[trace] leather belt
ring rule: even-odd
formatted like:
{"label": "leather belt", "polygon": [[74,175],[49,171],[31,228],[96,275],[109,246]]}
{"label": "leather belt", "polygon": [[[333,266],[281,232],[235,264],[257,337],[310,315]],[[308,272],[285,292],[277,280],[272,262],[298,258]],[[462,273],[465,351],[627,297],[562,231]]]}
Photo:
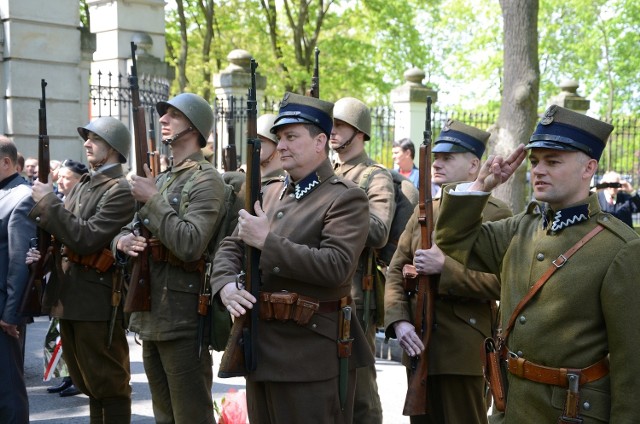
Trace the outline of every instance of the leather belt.
{"label": "leather belt", "polygon": [[69,261],[82,266],[93,269],[100,273],[105,273],[115,264],[115,260],[111,251],[105,248],[98,252],[88,255],[79,255],[67,247],[63,245],[61,255]]}
{"label": "leather belt", "polygon": [[507,363],[509,372],[515,376],[539,383],[548,384],[563,387],[568,387],[567,373],[575,373],[580,375],[580,385],[601,379],[609,373],[609,359],[607,355],[599,361],[583,369],[567,368],[554,368],[536,364],[518,356],[512,353],[507,353]]}
{"label": "leather belt", "polygon": [[206,262],[204,258],[201,258],[195,261],[187,262],[183,261],[173,254],[170,250],[165,247],[159,239],[152,237],[148,241],[151,257],[156,262],[166,262],[173,266],[179,267],[188,272],[193,272],[198,271],[201,275],[204,271]]}
{"label": "leather belt", "polygon": [[346,296],[342,298],[337,300],[319,301],[319,307],[316,313],[328,313],[335,312],[339,310],[343,307],[351,304],[352,300],[350,296]]}

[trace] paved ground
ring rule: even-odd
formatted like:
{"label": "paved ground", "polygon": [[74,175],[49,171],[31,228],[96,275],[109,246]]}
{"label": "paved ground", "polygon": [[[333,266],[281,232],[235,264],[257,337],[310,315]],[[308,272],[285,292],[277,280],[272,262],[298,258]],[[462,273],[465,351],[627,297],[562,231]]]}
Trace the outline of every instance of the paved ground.
{"label": "paved ground", "polygon": [[[83,395],[64,398],[46,392],[47,386],[58,384],[59,378],[47,383],[42,382],[43,366],[43,354],[42,347],[48,324],[48,318],[37,318],[35,323],[28,326],[25,362],[25,376],[29,398],[31,423],[46,424],[71,424],[88,423],[89,410],[87,397]],[[409,422],[408,418],[401,415],[406,389],[406,381],[403,367],[397,361],[378,358],[376,366],[378,373],[378,381],[384,413],[384,424],[405,424]],[[132,377],[131,382],[133,392],[132,423],[145,424],[154,423],[149,390],[141,359],[141,347],[136,344],[130,334],[129,339]],[[220,379],[215,377],[212,391],[214,399],[219,403],[221,398],[232,388],[244,390],[244,378]],[[214,353],[214,375],[216,377],[220,354]],[[384,357],[390,357],[390,353],[386,351]]]}

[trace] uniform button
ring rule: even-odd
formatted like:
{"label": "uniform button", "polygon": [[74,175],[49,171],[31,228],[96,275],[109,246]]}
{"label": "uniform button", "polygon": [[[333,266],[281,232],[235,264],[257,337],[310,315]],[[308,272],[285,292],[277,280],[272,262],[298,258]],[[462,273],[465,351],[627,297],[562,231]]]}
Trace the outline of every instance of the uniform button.
{"label": "uniform button", "polygon": [[177,204],[178,200],[177,198],[174,198],[171,200],[172,204]]}
{"label": "uniform button", "polygon": [[337,183],[338,181],[337,177],[336,179],[335,177],[333,180],[333,183]]}
{"label": "uniform button", "polygon": [[192,288],[193,286],[193,284],[189,284],[189,288]]}
{"label": "uniform button", "polygon": [[100,281],[104,281],[104,278],[102,277],[99,278]]}
{"label": "uniform button", "polygon": [[525,324],[526,322],[526,317],[523,315],[522,314],[519,318],[519,322],[522,324]]}
{"label": "uniform button", "polygon": [[143,220],[143,224],[148,225],[150,222],[148,218],[146,218]]}
{"label": "uniform button", "polygon": [[608,222],[608,218],[606,215],[605,218],[604,216],[602,220],[606,222],[607,220]]}
{"label": "uniform button", "polygon": [[539,253],[536,255],[536,259],[539,261],[543,261],[545,257],[543,253]]}
{"label": "uniform button", "polygon": [[88,188],[87,191],[90,192],[91,190],[91,188]]}
{"label": "uniform button", "polygon": [[273,272],[275,273],[279,273],[280,272],[280,268],[276,266],[276,267],[273,268]]}
{"label": "uniform button", "polygon": [[36,217],[35,221],[38,222],[42,221],[40,220],[42,219],[38,216],[39,217]]}
{"label": "uniform button", "polygon": [[315,329],[316,327],[317,329],[317,323],[316,325],[315,323],[310,326]]}
{"label": "uniform button", "polygon": [[475,318],[471,318],[470,317],[469,322],[472,325],[476,325],[476,321],[477,322]]}
{"label": "uniform button", "polygon": [[290,193],[289,196],[291,198],[293,198],[295,196],[294,193]]}
{"label": "uniform button", "polygon": [[582,406],[584,410],[590,410],[591,406],[589,402],[587,401],[585,401]]}
{"label": "uniform button", "polygon": [[284,215],[285,214],[281,211],[277,213],[276,217],[279,219],[281,219]]}
{"label": "uniform button", "polygon": [[523,352],[521,351],[517,351],[516,354],[518,357],[522,357],[523,356]]}

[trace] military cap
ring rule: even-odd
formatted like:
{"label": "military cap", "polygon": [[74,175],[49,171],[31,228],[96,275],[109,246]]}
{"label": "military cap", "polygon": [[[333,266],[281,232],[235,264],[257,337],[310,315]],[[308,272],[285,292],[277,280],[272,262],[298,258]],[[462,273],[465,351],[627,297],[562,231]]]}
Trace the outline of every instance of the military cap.
{"label": "military cap", "polygon": [[553,104],[546,110],[544,115],[538,124],[525,149],[538,148],[543,148],[570,151],[582,151],[594,159],[599,160],[608,138],[614,127],[609,124],[574,111]]}
{"label": "military cap", "polygon": [[277,144],[276,136],[271,131],[277,116],[273,114],[262,114],[257,120],[257,131],[258,135],[263,137]]}
{"label": "military cap", "polygon": [[290,124],[312,124],[318,126],[329,138],[333,125],[333,103],[324,101],[313,97],[299,95],[294,93],[286,92],[281,102],[278,115],[272,128],[271,133],[276,133],[279,127]]}
{"label": "military cap", "polygon": [[479,158],[481,158],[485,150],[487,142],[490,136],[490,133],[454,120],[449,119],[441,131],[432,148],[432,153],[443,153],[447,152],[452,153],[472,153]]}
{"label": "military cap", "polygon": [[71,159],[67,159],[65,160],[64,160],[61,166],[62,167],[66,168],[75,173],[79,175],[82,175],[88,172],[87,166],[82,163],[75,161]]}

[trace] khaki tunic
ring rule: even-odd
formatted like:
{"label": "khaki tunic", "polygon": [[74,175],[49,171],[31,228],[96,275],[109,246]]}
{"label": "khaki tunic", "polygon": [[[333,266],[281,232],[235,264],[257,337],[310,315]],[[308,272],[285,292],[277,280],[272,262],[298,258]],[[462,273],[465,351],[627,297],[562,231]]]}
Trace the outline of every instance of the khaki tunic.
{"label": "khaki tunic", "polygon": [[37,203],[30,213],[30,217],[36,220],[39,226],[55,236],[55,262],[59,268],[59,273],[52,273],[51,282],[47,285],[44,306],[51,307],[51,315],[57,318],[86,321],[109,321],[112,311],[111,301],[113,268],[105,273],[73,263],[60,256],[60,244],[64,245],[76,253],[90,255],[109,247],[110,242],[120,229],[132,219],[134,210],[134,201],[120,163],[92,176],[84,175],[63,202],[53,193],[48,194]]}
{"label": "khaki tunic", "polygon": [[[449,374],[475,376],[482,376],[482,365],[480,359],[480,347],[484,339],[491,336],[492,322],[492,314],[489,299],[499,299],[499,283],[495,275],[466,269],[462,264],[447,256],[439,282],[439,294],[447,298],[439,297],[436,303],[435,316],[438,330],[432,332],[428,355],[429,375]],[[418,221],[419,209],[416,207],[399,242],[396,252],[388,268],[385,296],[385,332],[388,337],[395,338],[394,323],[401,320],[406,320],[414,324],[415,296],[408,300],[403,287],[402,267],[406,264],[412,264],[415,251],[422,248],[421,226]],[[495,221],[511,216],[511,212],[505,203],[495,198],[490,198],[483,212],[483,221]],[[440,210],[440,199],[435,199],[434,204],[434,221],[437,221]],[[403,365],[410,366],[409,357],[404,353],[402,359]]]}
{"label": "khaki tunic", "polygon": [[50,315],[60,319],[61,335],[64,341],[63,355],[74,383],[82,392],[90,397],[92,407],[102,411],[110,420],[130,421],[130,368],[128,346],[121,318],[122,309],[114,327],[111,346],[107,348],[109,322],[112,312],[111,302],[114,267],[104,273],[69,261],[61,255],[60,246],[63,245],[77,254],[90,255],[106,249],[121,227],[131,220],[134,210],[134,200],[120,164],[116,164],[91,175],[85,174],[63,202],[53,193],[47,194],[33,208],[30,215],[39,225],[54,236],[54,262],[56,269],[47,285],[43,307],[51,308]]}
{"label": "khaki tunic", "polygon": [[[295,199],[293,183],[284,190],[280,184],[271,184],[265,188],[263,207],[269,219],[270,230],[260,257],[262,283],[261,290],[271,292],[286,290],[325,301],[336,300],[350,294],[351,281],[358,257],[364,245],[368,230],[368,209],[366,196],[357,186],[334,175],[328,159],[316,171],[321,183],[299,200]],[[339,311],[323,314],[315,314],[307,325],[300,326],[291,321],[259,321],[257,353],[258,368],[246,378],[256,381],[289,382],[322,381],[338,376],[337,340],[338,336]],[[235,234],[222,242],[215,256],[212,283],[214,294],[228,283],[234,281],[242,268],[243,244]],[[367,346],[360,326],[355,318],[352,322],[353,351],[349,362],[351,369],[373,364],[374,358]]]}
{"label": "khaki tunic", "polygon": [[[160,240],[164,246],[182,261],[189,262],[196,261],[202,257],[210,240],[215,232],[215,225],[224,202],[224,183],[218,172],[211,166],[200,169],[201,163],[204,159],[200,151],[157,177],[156,184],[160,190],[169,181],[168,187],[161,193],[156,194],[138,211],[139,218],[152,235]],[[198,295],[202,282],[201,276],[197,271],[189,272],[165,262],[154,262],[150,256],[151,300],[151,312],[133,312],[130,321],[130,329],[137,332],[142,340],[159,341],[174,340],[180,338],[196,338],[198,317],[197,310]],[[183,186],[198,172],[188,192],[188,205],[184,214],[180,216],[181,205],[183,200]],[[131,232],[132,223],[114,239],[113,247],[117,244],[117,238]]]}
{"label": "khaki tunic", "polygon": [[[566,251],[599,223],[606,229],[586,244],[561,268],[553,275],[535,297],[526,306],[517,320],[507,342],[509,349],[527,360],[550,367],[584,368],[610,355],[610,375],[580,387],[580,411],[586,423],[640,423],[640,410],[636,405],[635,395],[640,393],[640,326],[640,290],[638,276],[640,272],[640,237],[622,222],[601,211],[596,195],[591,195],[581,203],[588,205],[589,218],[555,232],[544,228],[542,217],[535,202],[524,212],[506,220],[481,224],[481,212],[487,196],[451,196],[447,186],[436,234],[436,241],[442,250],[474,269],[498,273],[502,282],[501,293],[502,324],[504,328],[517,304],[557,257]],[[509,389],[506,412],[493,415],[490,421],[510,424],[555,422],[561,414],[566,396],[566,389],[533,382],[508,374]]]}
{"label": "khaki tunic", "polygon": [[[369,177],[369,182],[366,192],[369,205],[369,229],[365,247],[373,249],[382,248],[387,242],[396,207],[395,200],[395,190],[393,181],[389,172],[383,168],[375,167]],[[364,150],[360,155],[342,164],[337,164],[335,171],[336,175],[360,185],[363,175],[369,167],[377,163],[369,158]],[[359,258],[357,271],[354,275],[351,295],[355,299],[358,310],[364,307],[362,283],[366,268],[369,249],[365,249]],[[371,309],[375,309],[375,299],[371,298]]]}

